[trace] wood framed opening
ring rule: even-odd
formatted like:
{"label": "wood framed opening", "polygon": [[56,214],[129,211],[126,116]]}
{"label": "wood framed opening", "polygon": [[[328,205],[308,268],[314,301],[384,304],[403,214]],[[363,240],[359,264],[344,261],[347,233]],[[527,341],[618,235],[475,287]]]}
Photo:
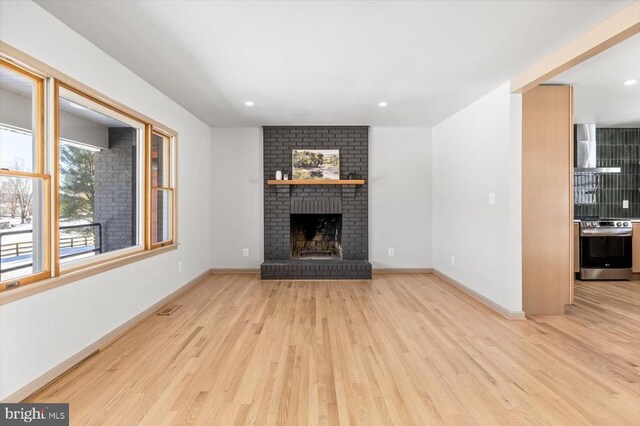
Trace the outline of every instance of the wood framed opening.
{"label": "wood framed opening", "polygon": [[[51,179],[45,162],[44,79],[45,78],[0,57],[0,100],[2,104],[0,119],[0,185],[2,198],[0,208],[0,246],[2,261],[0,265],[0,290],[34,282],[49,277],[51,273],[50,236],[50,203]],[[4,216],[8,208],[10,217]]]}
{"label": "wood framed opening", "polygon": [[564,314],[565,305],[573,303],[575,248],[573,217],[574,195],[573,180],[573,101],[572,88],[568,86],[543,86],[544,82],[640,32],[640,2],[635,2],[523,72],[511,81],[511,93],[522,93],[523,108],[522,125],[522,261],[523,309],[527,315],[542,314]]}
{"label": "wood framed opening", "polygon": [[175,174],[175,138],[164,132],[151,128],[150,141],[148,150],[149,176],[149,188],[148,197],[149,201],[147,218],[149,225],[148,233],[149,237],[148,243],[151,248],[160,247],[172,244],[175,237],[175,193],[174,188]]}

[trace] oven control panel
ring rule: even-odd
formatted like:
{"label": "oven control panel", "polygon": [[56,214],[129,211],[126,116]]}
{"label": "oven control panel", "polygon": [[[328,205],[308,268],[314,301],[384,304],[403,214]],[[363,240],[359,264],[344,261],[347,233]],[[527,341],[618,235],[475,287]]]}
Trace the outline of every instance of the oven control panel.
{"label": "oven control panel", "polygon": [[629,228],[632,226],[630,221],[583,221],[579,224],[583,228]]}

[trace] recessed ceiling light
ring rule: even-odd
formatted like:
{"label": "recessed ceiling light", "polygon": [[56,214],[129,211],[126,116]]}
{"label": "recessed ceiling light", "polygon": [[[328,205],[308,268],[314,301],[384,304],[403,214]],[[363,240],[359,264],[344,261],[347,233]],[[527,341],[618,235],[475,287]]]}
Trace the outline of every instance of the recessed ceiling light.
{"label": "recessed ceiling light", "polygon": [[384,101],[380,102],[379,102],[378,106],[382,108],[389,106],[388,105],[388,103]]}
{"label": "recessed ceiling light", "polygon": [[246,101],[245,104],[245,106],[250,107],[254,106],[254,102],[252,101]]}
{"label": "recessed ceiling light", "polygon": [[624,85],[635,85],[638,81],[634,79],[631,79],[626,81],[625,80]]}

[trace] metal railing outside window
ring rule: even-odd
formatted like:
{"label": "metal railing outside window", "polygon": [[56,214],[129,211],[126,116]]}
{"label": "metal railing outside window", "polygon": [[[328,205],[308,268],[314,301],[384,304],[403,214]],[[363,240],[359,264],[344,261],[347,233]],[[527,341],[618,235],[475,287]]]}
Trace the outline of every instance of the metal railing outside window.
{"label": "metal railing outside window", "polygon": [[[84,255],[91,253],[102,253],[103,249],[102,244],[102,226],[99,222],[83,225],[76,225],[60,226],[60,231],[89,229],[93,229],[93,232],[84,232],[83,235],[75,235],[60,238],[60,259],[74,257]],[[32,240],[15,242],[3,244],[2,239],[11,236],[34,233],[32,229],[31,230],[18,231],[0,232],[0,280],[2,280],[2,274],[11,272],[22,269],[33,267],[33,244]],[[17,263],[16,265],[4,268],[4,264]]]}

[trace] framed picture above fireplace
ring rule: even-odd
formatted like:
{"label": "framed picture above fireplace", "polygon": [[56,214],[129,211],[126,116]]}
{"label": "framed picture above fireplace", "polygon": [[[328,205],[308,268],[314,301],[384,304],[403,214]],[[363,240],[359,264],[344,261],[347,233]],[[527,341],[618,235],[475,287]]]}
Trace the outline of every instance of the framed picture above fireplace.
{"label": "framed picture above fireplace", "polygon": [[293,180],[340,180],[340,164],[339,149],[331,150],[293,149],[292,158]]}

